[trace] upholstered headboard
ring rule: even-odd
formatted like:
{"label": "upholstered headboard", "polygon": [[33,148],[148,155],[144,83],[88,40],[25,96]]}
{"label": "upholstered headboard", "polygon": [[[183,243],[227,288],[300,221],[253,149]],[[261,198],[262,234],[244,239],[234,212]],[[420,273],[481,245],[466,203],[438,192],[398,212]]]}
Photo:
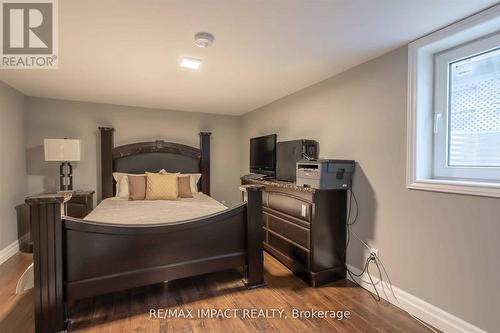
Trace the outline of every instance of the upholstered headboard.
{"label": "upholstered headboard", "polygon": [[114,172],[134,173],[157,172],[163,169],[169,172],[194,173],[201,173],[200,190],[205,194],[210,195],[210,132],[200,132],[200,148],[191,147],[186,145],[160,140],[149,142],[141,142],[114,147],[114,128],[106,127],[99,127],[101,139],[101,166],[102,188],[102,199],[114,196],[115,186],[112,174]]}

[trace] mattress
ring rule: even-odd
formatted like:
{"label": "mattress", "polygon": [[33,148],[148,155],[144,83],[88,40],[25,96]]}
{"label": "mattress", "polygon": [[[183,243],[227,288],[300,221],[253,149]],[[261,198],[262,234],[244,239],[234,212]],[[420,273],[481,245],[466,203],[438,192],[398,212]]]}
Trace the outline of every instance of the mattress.
{"label": "mattress", "polygon": [[180,198],[177,200],[152,200],[130,201],[126,199],[114,198],[108,198],[104,200],[88,215],[83,219],[87,221],[116,224],[148,224],[169,223],[198,218],[225,210],[227,207],[209,196],[202,193],[193,194],[194,198]]}

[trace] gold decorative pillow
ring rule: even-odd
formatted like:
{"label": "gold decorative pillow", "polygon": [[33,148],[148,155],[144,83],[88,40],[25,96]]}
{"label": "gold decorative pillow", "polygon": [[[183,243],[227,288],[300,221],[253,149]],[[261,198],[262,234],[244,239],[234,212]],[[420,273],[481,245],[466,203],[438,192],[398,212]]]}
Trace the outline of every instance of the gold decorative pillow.
{"label": "gold decorative pillow", "polygon": [[172,174],[168,174],[146,173],[146,200],[176,200],[178,197],[178,179],[179,173]]}

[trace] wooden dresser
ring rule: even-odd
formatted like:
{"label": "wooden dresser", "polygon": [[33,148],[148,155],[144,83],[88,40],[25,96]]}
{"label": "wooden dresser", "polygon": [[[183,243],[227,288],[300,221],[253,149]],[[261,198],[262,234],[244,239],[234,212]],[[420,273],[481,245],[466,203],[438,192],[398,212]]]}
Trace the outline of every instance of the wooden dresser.
{"label": "wooden dresser", "polygon": [[346,228],[347,190],[319,190],[298,186],[292,183],[270,180],[255,180],[242,177],[240,182],[244,185],[256,184],[265,186],[263,193],[263,215],[264,249],[270,253],[296,274],[301,277],[314,287],[339,279],[345,278],[346,274],[345,256],[346,252]]}

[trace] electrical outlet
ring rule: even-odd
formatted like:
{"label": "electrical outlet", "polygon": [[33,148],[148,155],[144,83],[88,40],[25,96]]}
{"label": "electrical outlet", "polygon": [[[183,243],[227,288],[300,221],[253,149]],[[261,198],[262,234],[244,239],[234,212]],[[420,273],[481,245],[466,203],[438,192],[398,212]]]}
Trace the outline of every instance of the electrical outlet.
{"label": "electrical outlet", "polygon": [[378,257],[379,253],[379,250],[375,248],[371,248],[370,253],[375,256]]}

